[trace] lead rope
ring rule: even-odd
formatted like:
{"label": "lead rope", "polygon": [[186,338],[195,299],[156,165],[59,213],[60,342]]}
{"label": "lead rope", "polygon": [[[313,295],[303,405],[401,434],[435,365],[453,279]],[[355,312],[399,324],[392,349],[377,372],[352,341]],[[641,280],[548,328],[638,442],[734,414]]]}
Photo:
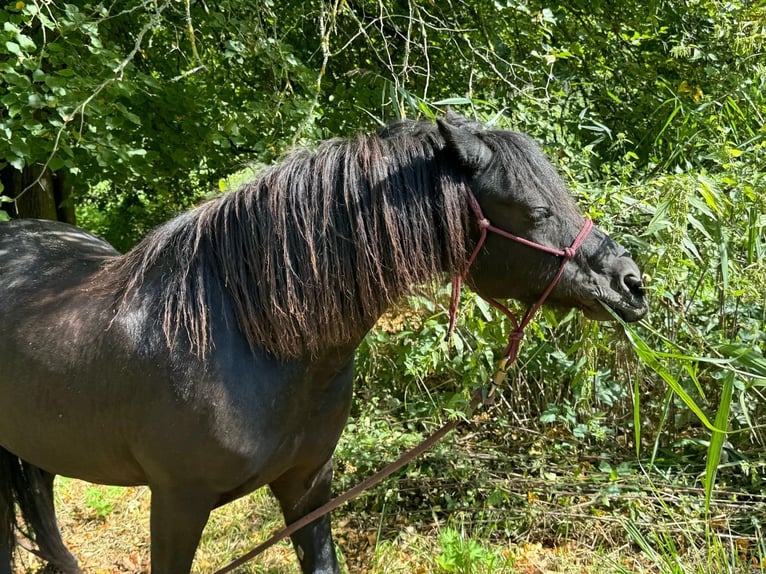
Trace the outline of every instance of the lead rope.
{"label": "lead rope", "polygon": [[[448,336],[454,332],[458,311],[461,289],[470,269],[484,244],[490,231],[529,247],[556,255],[562,258],[558,271],[537,302],[531,305],[520,319],[507,307],[492,298],[481,297],[500,311],[515,325],[504,353],[500,371],[505,371],[517,360],[519,347],[525,329],[562,277],[566,263],[573,258],[593,227],[593,222],[588,218],[570,247],[558,249],[535,243],[496,227],[485,217],[476,198],[469,192],[468,198],[469,204],[478,222],[480,236],[463,272],[453,277],[449,316]],[[462,423],[463,418],[447,422],[418,445],[384,468],[349,490],[275,533],[270,538],[213,574],[225,574],[251,560],[275,544],[376,485],[428,450],[443,437]],[[491,381],[473,392],[466,419],[470,418],[489,393]]]}

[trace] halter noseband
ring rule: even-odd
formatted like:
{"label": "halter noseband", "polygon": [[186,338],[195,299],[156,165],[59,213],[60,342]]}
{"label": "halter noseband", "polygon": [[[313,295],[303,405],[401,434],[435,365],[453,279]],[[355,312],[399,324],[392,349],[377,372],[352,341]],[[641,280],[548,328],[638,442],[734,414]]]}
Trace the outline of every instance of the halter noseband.
{"label": "halter noseband", "polygon": [[519,345],[526,327],[543,304],[562,277],[566,263],[573,259],[593,227],[593,221],[586,218],[582,228],[570,246],[562,249],[552,248],[526,239],[494,226],[484,215],[478,202],[473,194],[469,190],[468,195],[468,203],[477,220],[480,231],[480,237],[462,273],[454,275],[452,282],[452,289],[449,313],[449,326],[448,335],[454,332],[462,284],[465,279],[479,252],[486,242],[488,232],[492,232],[523,245],[561,257],[562,260],[557,273],[536,303],[530,305],[520,320],[509,308],[492,298],[480,296],[510,319],[515,329],[510,333],[508,344],[503,354],[506,366],[512,364],[517,358]]}

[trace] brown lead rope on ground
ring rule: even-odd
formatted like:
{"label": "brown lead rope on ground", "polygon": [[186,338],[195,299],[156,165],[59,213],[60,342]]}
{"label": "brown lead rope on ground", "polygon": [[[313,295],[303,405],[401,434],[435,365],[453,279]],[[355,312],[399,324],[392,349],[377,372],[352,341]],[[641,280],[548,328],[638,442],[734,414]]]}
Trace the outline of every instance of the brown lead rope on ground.
{"label": "brown lead rope on ground", "polygon": [[[485,299],[512,321],[514,328],[509,337],[509,344],[505,351],[500,371],[507,369],[517,358],[519,344],[523,336],[525,328],[550,294],[562,276],[566,263],[572,259],[592,229],[594,223],[588,218],[569,248],[558,249],[538,244],[512,234],[494,226],[484,216],[478,203],[473,194],[469,194],[469,205],[477,218],[481,234],[463,273],[454,277],[450,309],[450,319],[449,332],[454,330],[462,283],[485,241],[489,231],[530,247],[547,252],[562,258],[558,271],[537,302],[530,306],[520,320],[506,307],[493,299]],[[249,561],[280,541],[376,485],[428,450],[445,435],[459,426],[463,420],[452,420],[445,424],[427,438],[423,442],[356,486],[279,531],[258,546],[213,574],[225,574]],[[492,380],[474,392],[468,411],[468,418],[472,417],[477,408],[489,394]]]}

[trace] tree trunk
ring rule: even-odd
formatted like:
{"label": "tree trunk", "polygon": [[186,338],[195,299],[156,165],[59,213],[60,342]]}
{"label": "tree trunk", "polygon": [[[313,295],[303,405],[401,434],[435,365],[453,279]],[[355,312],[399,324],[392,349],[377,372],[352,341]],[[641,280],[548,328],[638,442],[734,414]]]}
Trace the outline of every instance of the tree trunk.
{"label": "tree trunk", "polygon": [[34,164],[19,171],[10,166],[6,166],[0,173],[0,178],[4,188],[3,194],[16,200],[13,204],[3,205],[10,216],[16,218],[36,218],[62,221],[75,224],[75,218],[74,207],[69,199],[71,189],[66,183],[66,178],[63,173],[55,173],[43,168],[42,164]]}
{"label": "tree trunk", "polygon": [[76,220],[74,204],[71,197],[72,188],[68,183],[67,172],[53,172],[53,189],[57,212],[58,220],[76,225]]}

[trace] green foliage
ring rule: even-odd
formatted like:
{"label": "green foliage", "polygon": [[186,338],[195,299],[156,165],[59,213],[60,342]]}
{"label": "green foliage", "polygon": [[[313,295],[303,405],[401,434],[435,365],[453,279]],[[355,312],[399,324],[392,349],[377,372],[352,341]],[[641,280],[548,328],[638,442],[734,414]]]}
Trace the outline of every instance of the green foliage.
{"label": "green foliage", "polygon": [[114,511],[114,501],[118,499],[122,491],[119,487],[109,487],[93,485],[88,487],[85,493],[86,504],[95,519],[104,520]]}
{"label": "green foliage", "polygon": [[410,394],[440,392],[439,403],[449,409],[460,409],[466,406],[470,384],[482,384],[491,376],[496,342],[506,335],[507,326],[495,321],[487,303],[467,292],[463,293],[461,317],[470,322],[472,329],[460,329],[447,339],[448,319],[446,305],[447,287],[438,291],[435,301],[428,297],[419,296],[411,298],[406,309],[386,315],[358,350],[357,364],[362,375],[370,385],[381,385],[390,390],[404,402]]}
{"label": "green foliage", "polygon": [[[86,223],[94,204],[111,212],[105,218],[144,233],[155,220],[151,204],[163,203],[175,209],[187,206],[246,159],[271,158],[296,137],[296,133],[314,96],[315,73],[304,66],[284,42],[268,33],[272,26],[285,25],[299,8],[295,6],[279,20],[269,2],[220,2],[212,12],[199,3],[187,3],[188,13],[167,1],[132,5],[75,3],[61,5],[17,2],[0,13],[0,102],[0,169],[10,166],[18,171],[37,162],[56,172],[67,173],[78,195],[78,208],[84,210]],[[105,204],[98,196],[98,185],[107,180],[115,197]],[[313,16],[301,13],[298,22]],[[87,190],[96,189],[94,198]]]}
{"label": "green foliage", "polygon": [[445,528],[440,534],[441,553],[437,555],[435,559],[441,571],[450,573],[469,574],[490,573],[500,571],[506,571],[511,564],[502,564],[503,560],[490,550],[484,547],[478,542],[451,528]]}
{"label": "green foliage", "polygon": [[[660,574],[707,574],[711,572],[759,572],[763,570],[764,560],[764,542],[759,533],[758,542],[752,553],[747,551],[747,544],[733,544],[720,534],[708,531],[699,533],[688,531],[675,535],[661,530],[643,529],[629,520],[624,526],[632,542],[639,548],[650,564],[651,571]],[[619,564],[614,570],[620,574],[633,573],[633,569],[627,570]]]}
{"label": "green foliage", "polygon": [[[555,152],[563,170],[581,180],[641,177],[640,169],[711,168],[720,158],[737,159],[763,139],[763,9],[750,3],[701,0],[682,6],[672,2],[604,3],[477,2],[403,3],[366,0],[335,3],[258,0],[226,1],[211,8],[198,2],[117,4],[76,2],[63,5],[15,2],[0,14],[0,159],[0,165],[20,169],[37,162],[69,175],[87,222],[94,203],[108,212],[107,223],[145,229],[156,221],[148,205],[159,202],[178,210],[214,189],[218,180],[247,162],[271,160],[295,143],[352,132],[404,114],[430,116],[448,104],[483,114],[491,121],[504,114],[518,128],[534,134]],[[105,180],[110,182],[115,202],[89,201],[90,190]]]}

